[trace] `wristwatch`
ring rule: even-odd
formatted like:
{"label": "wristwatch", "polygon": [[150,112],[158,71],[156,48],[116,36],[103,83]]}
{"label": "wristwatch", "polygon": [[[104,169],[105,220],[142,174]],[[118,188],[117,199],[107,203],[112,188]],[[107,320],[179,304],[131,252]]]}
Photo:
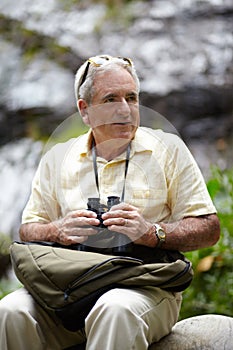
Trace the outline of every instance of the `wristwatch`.
{"label": "wristwatch", "polygon": [[158,239],[158,243],[156,247],[159,248],[162,246],[166,239],[166,234],[163,228],[158,224],[154,224],[155,229],[155,233]]}

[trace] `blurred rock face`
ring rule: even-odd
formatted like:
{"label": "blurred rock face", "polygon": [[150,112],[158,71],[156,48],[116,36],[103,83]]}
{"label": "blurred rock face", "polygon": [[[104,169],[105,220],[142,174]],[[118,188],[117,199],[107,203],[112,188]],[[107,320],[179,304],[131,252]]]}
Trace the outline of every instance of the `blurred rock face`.
{"label": "blurred rock face", "polygon": [[[111,9],[108,1],[85,2],[54,0],[20,1],[20,7],[15,0],[0,0],[0,144],[1,164],[0,175],[1,191],[0,230],[15,236],[20,220],[20,215],[30,189],[31,178],[38,163],[41,145],[25,139],[25,137],[47,137],[66,118],[76,111],[76,106],[73,89],[74,75],[77,68],[86,58],[101,53],[130,57],[134,60],[141,82],[141,104],[160,113],[174,125],[191,148],[201,167],[205,171],[209,169],[209,161],[214,161],[224,168],[229,165],[231,143],[233,138],[232,97],[232,75],[233,39],[231,31],[232,27],[233,7],[231,0],[201,1],[152,0],[148,1],[113,1]],[[145,123],[153,127],[153,119],[148,118]]]}
{"label": "blurred rock face", "polygon": [[[113,13],[105,1],[100,1],[95,4],[56,0],[51,1],[39,0],[35,3],[28,0],[22,0],[19,7],[15,0],[2,0],[0,6],[1,36],[1,48],[2,54],[0,59],[1,87],[1,113],[0,118],[2,143],[15,137],[24,136],[31,119],[36,120],[44,132],[50,131],[58,122],[75,110],[73,87],[73,76],[76,69],[85,58],[102,52],[134,58],[141,81],[141,103],[161,113],[191,138],[194,132],[187,130],[187,125],[190,120],[209,117],[221,119],[226,123],[232,110],[232,57],[233,39],[231,30],[233,7],[231,0],[209,1],[178,1],[174,0],[131,2],[115,1],[116,6]],[[13,125],[16,131],[12,131]]]}

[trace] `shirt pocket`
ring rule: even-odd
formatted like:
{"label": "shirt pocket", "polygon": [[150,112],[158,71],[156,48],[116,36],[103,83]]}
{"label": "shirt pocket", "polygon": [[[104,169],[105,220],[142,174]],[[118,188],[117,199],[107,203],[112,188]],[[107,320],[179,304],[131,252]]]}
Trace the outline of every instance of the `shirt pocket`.
{"label": "shirt pocket", "polygon": [[148,189],[133,189],[131,194],[131,198],[128,202],[138,208],[143,215],[149,219],[153,219],[154,217],[158,217],[164,210],[166,206],[167,208],[167,191],[158,189],[150,189],[146,188]]}

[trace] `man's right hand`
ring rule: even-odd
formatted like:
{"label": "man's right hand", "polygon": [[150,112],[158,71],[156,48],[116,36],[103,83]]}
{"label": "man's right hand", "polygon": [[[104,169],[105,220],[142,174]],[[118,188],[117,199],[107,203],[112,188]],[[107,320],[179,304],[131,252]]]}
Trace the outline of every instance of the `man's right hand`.
{"label": "man's right hand", "polygon": [[97,218],[97,214],[91,211],[85,210],[77,210],[69,212],[65,217],[60,219],[53,222],[47,223],[35,222],[22,224],[20,228],[20,237],[22,241],[44,241],[55,242],[59,243],[63,245],[69,245],[73,244],[82,243],[88,239],[88,236],[96,235],[98,231],[94,227],[99,225],[99,221]]}
{"label": "man's right hand", "polygon": [[88,238],[88,236],[96,235],[97,231],[92,226],[98,226],[100,222],[97,218],[97,214],[91,211],[85,210],[77,210],[69,213],[63,218],[53,223],[58,227],[57,242],[64,245],[68,245],[78,243],[84,243]]}

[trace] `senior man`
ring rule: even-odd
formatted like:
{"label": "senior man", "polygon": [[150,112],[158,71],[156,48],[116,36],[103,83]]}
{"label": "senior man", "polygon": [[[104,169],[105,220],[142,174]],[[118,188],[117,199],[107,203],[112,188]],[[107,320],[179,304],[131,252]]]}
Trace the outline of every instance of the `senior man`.
{"label": "senior man", "polygon": [[[84,123],[90,127],[89,131],[76,139],[55,146],[43,157],[33,182],[31,195],[23,214],[20,236],[23,241],[44,241],[55,242],[67,246],[75,244],[87,250],[98,251],[106,246],[98,246],[98,232],[99,218],[94,211],[86,209],[88,198],[99,198],[101,203],[106,205],[108,195],[120,198],[120,203],[112,206],[110,210],[102,213],[102,220],[109,233],[115,232],[130,241],[130,248],[126,254],[153,261],[158,247],[164,251],[189,251],[211,246],[219,240],[219,223],[214,206],[210,198],[200,171],[189,151],[179,137],[162,131],[140,127],[139,96],[139,82],[133,62],[128,58],[99,55],[89,59],[78,69],[75,80],[75,92],[79,111]],[[85,319],[85,328],[74,332],[67,331],[60,323],[53,319],[36,303],[28,292],[23,288],[8,295],[0,303],[0,350],[21,350],[64,349],[81,343],[89,350],[113,350],[148,349],[149,345],[157,341],[170,332],[178,317],[182,298],[181,293],[170,292],[156,287],[148,286],[137,288],[115,288],[103,294],[98,300]],[[107,239],[105,243],[108,249],[114,249],[112,241]]]}

